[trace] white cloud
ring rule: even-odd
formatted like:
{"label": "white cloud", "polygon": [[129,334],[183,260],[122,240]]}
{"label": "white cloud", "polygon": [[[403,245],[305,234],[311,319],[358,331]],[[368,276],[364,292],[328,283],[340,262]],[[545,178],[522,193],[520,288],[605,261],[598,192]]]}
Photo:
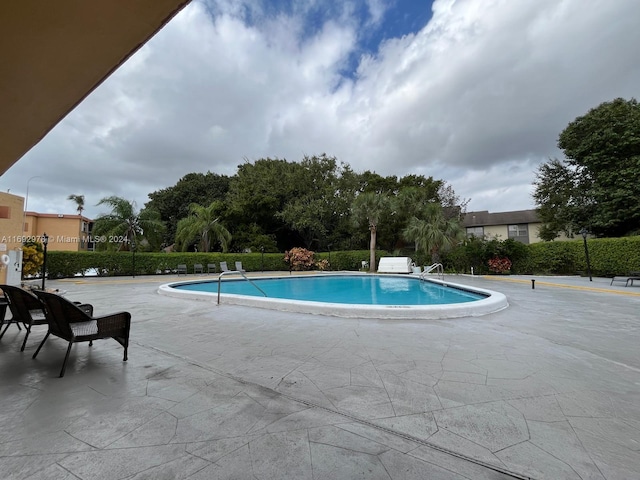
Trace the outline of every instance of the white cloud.
{"label": "white cloud", "polygon": [[[361,51],[362,29],[384,24],[385,3],[368,0],[367,18],[354,18],[354,3],[331,4],[335,12],[319,14],[326,2],[299,2],[291,12],[273,12],[260,2],[217,1],[192,3],[0,179],[0,189],[24,195],[27,179],[36,173],[44,179],[31,181],[29,209],[67,213],[73,211],[73,204],[65,199],[70,194],[86,194],[89,216],[101,211],[91,206],[104,196],[117,195],[136,200],[142,207],[150,192],[172,185],[186,173],[211,171],[231,175],[244,158],[276,157],[299,161],[304,154],[329,153],[350,164],[356,171],[373,170],[385,175],[425,174],[448,181],[460,196],[472,199],[469,209],[498,211],[532,208],[531,187],[537,165],[558,154],[556,138],[566,124],[606,100],[639,96],[640,72],[634,46],[640,44],[640,32],[634,19],[640,18],[640,3],[631,0],[582,2],[578,0],[435,0],[432,20],[419,32],[384,41],[375,54],[361,57],[356,75],[344,75],[351,59]],[[310,29],[309,14],[323,21]]]}

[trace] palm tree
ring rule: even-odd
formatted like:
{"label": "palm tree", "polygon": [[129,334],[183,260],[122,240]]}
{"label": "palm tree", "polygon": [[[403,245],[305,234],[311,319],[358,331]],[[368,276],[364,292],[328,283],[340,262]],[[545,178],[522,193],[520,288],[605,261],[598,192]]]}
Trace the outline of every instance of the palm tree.
{"label": "palm tree", "polygon": [[135,203],[116,196],[102,198],[97,205],[107,205],[111,207],[111,213],[98,216],[95,221],[93,231],[94,237],[105,237],[108,243],[118,243],[118,250],[129,250],[132,243],[144,239],[157,239],[165,229],[165,225],[160,219],[160,214],[154,210],[145,209],[136,213]]}
{"label": "palm tree", "polygon": [[377,229],[382,216],[389,211],[389,207],[390,203],[389,199],[386,195],[373,192],[367,192],[361,194],[356,197],[352,205],[352,212],[354,220],[357,225],[362,225],[366,219],[370,232],[370,252],[369,271],[373,274],[376,270],[376,260],[375,256]]}
{"label": "palm tree", "polygon": [[221,201],[214,201],[207,207],[192,203],[189,208],[189,215],[178,222],[175,239],[178,248],[184,252],[192,241],[200,237],[200,243],[201,251],[206,252],[210,251],[211,245],[214,240],[220,242],[224,253],[227,251],[231,236],[230,232],[221,224],[219,215],[223,205]]}
{"label": "palm tree", "polygon": [[82,215],[82,211],[84,210],[84,202],[85,200],[84,195],[78,195],[72,194],[67,197],[67,199],[75,202],[76,204],[76,208],[79,215]]}
{"label": "palm tree", "polygon": [[446,251],[459,243],[464,237],[464,231],[458,218],[446,218],[444,214],[442,206],[437,202],[430,203],[419,213],[420,217],[414,216],[410,219],[407,226],[403,231],[403,236],[406,240],[415,242],[416,250],[430,254],[433,263],[439,262],[440,258],[439,256],[440,252]]}

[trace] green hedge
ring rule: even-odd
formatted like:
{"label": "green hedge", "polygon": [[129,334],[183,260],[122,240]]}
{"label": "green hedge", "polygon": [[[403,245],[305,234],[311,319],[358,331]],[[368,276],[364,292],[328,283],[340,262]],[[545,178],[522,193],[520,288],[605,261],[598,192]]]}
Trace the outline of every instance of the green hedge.
{"label": "green hedge", "polygon": [[[546,242],[525,245],[510,241],[470,242],[448,253],[443,259],[445,270],[453,272],[469,272],[472,265],[477,274],[488,274],[486,261],[494,255],[505,255],[513,261],[511,274],[548,274],[565,275],[586,274],[587,270],[583,239],[577,240]],[[228,262],[229,268],[233,269],[236,261],[241,261],[246,271],[287,271],[289,267],[284,261],[284,253],[253,253],[237,254],[209,253],[135,253],[135,275],[166,274],[175,272],[177,264],[186,264],[189,273],[193,273],[193,265],[200,262],[206,270],[208,263]],[[64,252],[50,251],[47,257],[47,271],[50,278],[71,277],[93,269],[101,276],[133,275],[133,255],[129,252]],[[604,277],[627,274],[632,271],[640,271],[640,236],[606,239],[588,239],[592,275]],[[369,261],[369,250],[315,253],[316,260],[330,260],[330,271],[359,271],[363,261]],[[376,263],[388,252],[376,250]]]}
{"label": "green hedge", "polygon": [[[583,238],[565,241],[542,242],[526,245],[511,240],[501,241],[485,241],[474,239],[448,253],[442,260],[447,271],[468,273],[472,266],[477,274],[488,274],[487,261],[495,255],[508,257],[512,262],[511,274],[522,274],[575,275],[588,273]],[[640,271],[640,236],[616,238],[596,239],[587,239],[592,275],[604,277],[627,274],[632,271]]]}
{"label": "green hedge", "polygon": [[[513,273],[534,274],[544,274],[571,275],[575,274],[583,269],[581,260],[584,260],[584,250],[582,241],[574,240],[570,241],[545,242],[532,244],[528,246],[528,255],[513,264]],[[585,265],[584,270],[586,271],[586,262],[582,261]]]}
{"label": "green hedge", "polygon": [[[529,255],[518,267],[527,273],[537,273],[567,275],[586,274],[587,265],[583,238],[567,241],[542,242],[529,245]],[[640,236],[616,238],[592,239],[587,240],[592,276],[609,277],[616,275],[625,275],[632,271],[640,271]]]}
{"label": "green hedge", "polygon": [[[286,271],[290,268],[284,261],[284,253],[246,253],[242,254],[206,253],[142,253],[135,253],[135,275],[167,274],[175,272],[178,264],[186,264],[189,273],[193,273],[193,266],[198,263],[202,264],[206,272],[208,263],[215,263],[218,269],[221,261],[226,261],[230,269],[235,269],[235,261],[241,261],[246,271]],[[83,275],[88,271],[94,271],[100,276],[117,276],[132,275],[134,255],[130,252],[81,252],[49,251],[47,257],[47,273],[50,278],[63,278]],[[330,259],[331,270],[360,270],[362,260],[369,260],[369,251],[338,251],[332,252],[315,253],[316,260]],[[377,259],[386,254],[384,251],[377,251]]]}

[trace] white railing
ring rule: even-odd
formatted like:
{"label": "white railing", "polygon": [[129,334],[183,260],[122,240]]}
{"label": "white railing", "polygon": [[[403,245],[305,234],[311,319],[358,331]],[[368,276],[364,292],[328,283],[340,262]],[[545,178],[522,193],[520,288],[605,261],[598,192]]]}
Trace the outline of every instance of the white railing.
{"label": "white railing", "polygon": [[424,267],[424,271],[419,275],[422,280],[426,279],[427,275],[428,275],[432,274],[435,270],[435,274],[442,280],[444,280],[444,272],[443,265],[440,263],[434,263],[433,265],[427,266]]}
{"label": "white railing", "polygon": [[228,270],[223,272],[219,274],[218,278],[217,299],[217,304],[220,305],[221,283],[221,279],[224,275],[233,274],[239,274],[263,294],[263,296],[267,297],[267,294],[258,286],[245,275],[244,272],[238,271],[232,271]]}

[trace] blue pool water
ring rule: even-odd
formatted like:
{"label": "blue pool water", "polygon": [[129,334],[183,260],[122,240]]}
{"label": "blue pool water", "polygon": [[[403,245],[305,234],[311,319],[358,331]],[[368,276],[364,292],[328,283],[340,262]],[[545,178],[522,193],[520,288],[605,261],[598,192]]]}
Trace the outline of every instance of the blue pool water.
{"label": "blue pool water", "polygon": [[[252,282],[265,292],[268,298],[347,304],[391,306],[389,305],[410,306],[439,305],[465,303],[485,299],[487,295],[468,291],[410,277],[361,275],[348,276],[344,275],[336,276],[324,276],[252,279]],[[249,296],[265,297],[256,287],[245,279],[221,281],[221,293]],[[201,292],[218,293],[218,281],[204,282],[171,285],[177,289]]]}

